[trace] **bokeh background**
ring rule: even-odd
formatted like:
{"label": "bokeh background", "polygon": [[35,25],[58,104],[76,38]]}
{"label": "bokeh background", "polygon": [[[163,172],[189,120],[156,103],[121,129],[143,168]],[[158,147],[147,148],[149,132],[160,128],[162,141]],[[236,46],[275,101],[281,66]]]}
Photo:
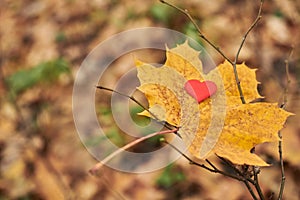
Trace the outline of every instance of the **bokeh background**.
{"label": "bokeh background", "polygon": [[[198,37],[193,25],[181,13],[156,1],[118,0],[26,0],[20,1],[0,0],[0,63],[1,67],[0,76],[0,199],[32,200],[37,199],[251,199],[243,184],[191,165],[183,158],[164,169],[144,174],[132,174],[124,173],[103,167],[100,179],[89,175],[88,170],[97,162],[86,150],[79,140],[73,120],[72,111],[72,92],[74,79],[82,61],[95,46],[113,35],[128,29],[153,26],[173,29],[194,37],[204,46],[217,64],[223,61],[222,57]],[[299,152],[300,146],[300,64],[299,47],[300,1],[267,0],[263,7],[262,19],[250,34],[241,53],[239,61],[257,69],[257,75],[260,82],[259,91],[265,97],[263,101],[283,103],[283,90],[287,87],[287,110],[296,114],[288,120],[286,127],[283,131],[283,149],[286,174],[286,184],[284,199],[295,200],[300,199],[300,156]],[[233,59],[244,34],[256,16],[259,8],[259,1],[214,0],[209,1],[199,0],[172,1],[175,5],[188,9],[196,19],[202,31],[213,43],[217,44],[228,57]],[[277,144],[266,144],[258,146],[258,153],[273,166],[261,169],[260,180],[262,188],[268,198],[273,200],[277,195],[281,176],[278,161]],[[110,92],[99,93],[95,103],[100,120],[114,142],[120,146],[129,141],[114,123],[110,110]],[[111,87],[128,70],[133,68],[132,56],[125,56],[114,63],[105,75],[104,84]],[[153,54],[146,51],[138,55],[141,60],[163,63],[164,59],[163,52]],[[159,148],[156,139],[137,147],[134,151],[147,151],[150,142],[151,148]],[[287,84],[285,61],[288,57],[289,63],[289,84]],[[133,117],[141,109],[133,107]],[[142,124],[146,119],[136,118]]]}

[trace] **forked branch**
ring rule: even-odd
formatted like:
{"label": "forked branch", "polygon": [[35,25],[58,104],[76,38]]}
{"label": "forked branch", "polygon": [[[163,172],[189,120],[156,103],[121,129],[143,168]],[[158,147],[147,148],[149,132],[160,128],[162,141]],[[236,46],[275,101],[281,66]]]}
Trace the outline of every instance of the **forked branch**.
{"label": "forked branch", "polygon": [[241,101],[244,105],[246,102],[243,93],[240,83],[239,77],[237,71],[236,65],[238,60],[239,55],[248,35],[253,29],[261,18],[261,13],[263,4],[263,0],[259,1],[261,2],[260,4],[259,11],[256,18],[244,35],[241,43],[236,54],[234,61],[233,61],[227,57],[223,51],[219,47],[214,44],[204,35],[192,16],[190,14],[187,9],[182,9],[173,4],[168,2],[164,0],[160,0],[160,2],[161,2],[173,8],[174,8],[188,17],[188,18],[192,23],[196,29],[198,33],[200,38],[201,38],[206,42],[213,48],[225,59],[230,63],[233,67],[235,78],[239,93]]}
{"label": "forked branch", "polygon": [[219,169],[212,163],[207,159],[205,160],[211,167],[211,168],[206,166],[205,164],[201,164],[197,162],[196,162],[178,149],[178,148],[168,142],[163,138],[161,138],[161,141],[169,145],[175,150],[179,153],[186,159],[190,162],[190,164],[194,165],[209,171],[209,172],[216,173],[223,175],[227,177],[232,178],[239,181],[243,182],[246,186],[251,195],[254,200],[258,200],[258,199],[255,194],[250,185],[249,182],[254,183],[254,181],[253,180],[248,178],[245,174],[241,173],[236,167],[231,164],[228,163],[226,159],[219,157],[223,162],[224,160],[225,164],[229,164],[230,168],[231,168],[237,173],[235,174],[231,174],[223,171]]}
{"label": "forked branch", "polygon": [[[244,35],[242,39],[241,43],[237,51],[234,61],[230,60],[223,52],[219,47],[214,44],[208,39],[206,38],[195,21],[194,19],[186,9],[185,10],[178,7],[164,0],[159,0],[163,3],[169,6],[174,8],[180,12],[187,16],[197,30],[199,34],[200,38],[204,40],[212,47],[225,59],[229,62],[230,62],[233,68],[236,83],[242,104],[246,104],[246,103],[240,81],[237,70],[237,64],[240,53],[245,42],[247,37],[249,34],[257,24],[261,18],[261,14],[263,5],[263,0],[260,1],[260,5],[258,13],[256,18],[252,24],[248,29]],[[240,180],[244,182],[251,195],[253,199],[257,199],[257,198],[249,184],[249,182],[253,184],[254,185],[259,196],[262,200],[264,199],[258,180],[258,173],[255,171],[253,171],[254,176],[254,180],[248,177],[243,177],[243,175],[245,175],[234,166],[230,165],[235,171],[238,175],[242,176],[244,179]],[[253,166],[253,170],[256,170],[255,166]],[[193,165],[194,163],[189,160]]]}

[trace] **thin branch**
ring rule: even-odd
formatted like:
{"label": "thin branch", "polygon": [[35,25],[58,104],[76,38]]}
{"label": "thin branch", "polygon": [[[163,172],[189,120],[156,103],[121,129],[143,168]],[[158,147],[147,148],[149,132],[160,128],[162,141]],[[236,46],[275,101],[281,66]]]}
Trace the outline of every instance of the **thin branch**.
{"label": "thin branch", "polygon": [[229,167],[235,171],[239,176],[243,177],[243,178],[242,182],[244,183],[251,195],[254,200],[258,200],[258,199],[255,194],[249,183],[253,184],[251,185],[255,185],[255,184],[254,180],[253,180],[244,173],[242,172],[238,169],[230,162],[226,159],[222,157],[218,156],[216,156],[220,159]]}
{"label": "thin branch", "polygon": [[133,146],[147,139],[151,138],[155,136],[160,135],[171,133],[174,133],[178,131],[178,129],[172,129],[174,130],[169,130],[157,132],[153,133],[137,139],[118,149],[112,153],[110,154],[104,159],[100,162],[98,163],[91,169],[88,171],[93,175],[97,175],[98,170],[103,166],[109,161],[116,156],[121,153]]}
{"label": "thin branch", "polygon": [[247,179],[243,176],[238,175],[238,176],[224,172],[220,170],[212,163],[207,159],[205,160],[212,168],[212,169],[203,164],[198,163],[194,161],[185,154],[182,152],[176,147],[168,142],[163,138],[161,138],[161,141],[169,145],[175,150],[179,153],[185,158],[189,161],[190,164],[195,165],[202,168],[214,173],[218,173],[223,175],[227,177],[229,177],[242,182],[245,184],[252,197],[254,200],[258,200]]}
{"label": "thin branch", "polygon": [[207,159],[204,160],[214,169],[217,170],[216,166]]}
{"label": "thin branch", "polygon": [[278,135],[280,139],[278,143],[278,148],[280,163],[281,175],[280,190],[279,188],[278,200],[282,200],[285,184],[286,177],[285,176],[284,164],[283,160],[282,145],[282,135],[280,130],[278,133]]}
{"label": "thin branch", "polygon": [[[282,143],[282,135],[280,130],[278,133],[278,135],[280,139],[278,145],[278,149],[280,162],[281,174],[281,179],[280,188],[278,196],[278,200],[282,200],[285,184],[285,179],[286,181],[285,175],[284,164],[283,160]],[[287,84],[284,90],[283,99],[283,103],[279,106],[284,109],[287,104],[287,101],[288,87],[291,81],[290,79],[289,70],[289,60],[292,55],[293,51],[293,48],[292,48],[288,57],[285,61],[286,77]]]}
{"label": "thin branch", "polygon": [[229,161],[226,159],[222,157],[218,156],[217,157],[230,168],[235,171],[235,173],[242,177],[246,180],[252,184],[254,184],[254,181],[250,178],[248,177],[237,168]]}
{"label": "thin branch", "polygon": [[285,63],[286,79],[286,87],[284,88],[283,95],[283,101],[281,105],[280,104],[280,108],[281,108],[285,109],[287,102],[288,87],[291,81],[289,71],[289,60],[292,55],[293,51],[293,46],[292,49],[291,49],[287,59],[285,59]]}
{"label": "thin branch", "polygon": [[164,126],[170,130],[174,129],[175,128],[179,128],[172,125],[165,121],[161,121],[158,117],[156,117],[154,113],[153,113],[147,108],[143,105],[136,99],[132,96],[130,96],[126,94],[124,94],[120,92],[103,86],[96,86],[96,88],[104,90],[110,91],[112,92],[128,98],[140,106],[145,110],[149,112],[152,117],[158,122],[162,124]]}
{"label": "thin branch", "polygon": [[[187,10],[184,10],[174,5],[163,0],[159,0],[163,3],[169,6],[174,8],[182,13],[189,18],[189,19],[193,24],[197,30],[199,34],[199,36],[203,39],[218,52],[222,56],[229,62],[230,62],[233,67],[233,68],[235,79],[239,93],[242,104],[246,103],[241,86],[240,81],[238,76],[237,67],[236,67],[239,55],[248,35],[256,25],[259,21],[261,19],[261,15],[263,3],[263,0],[260,1],[260,5],[258,13],[256,18],[244,35],[235,57],[234,62],[231,61],[220,49],[220,48],[215,45],[209,40],[205,37],[197,24],[193,18],[189,13]],[[243,181],[254,199],[258,199],[257,198],[249,184],[249,182],[255,186],[257,191],[259,194],[261,199],[263,199],[262,193],[260,187],[258,183],[258,180],[257,173],[253,173],[255,174],[254,180],[253,180],[249,177],[248,177],[234,166],[226,161],[226,159],[222,160],[231,167],[239,176],[243,177]],[[213,163],[208,162],[208,164],[216,170],[214,165],[211,164]],[[192,162],[188,159],[192,164],[194,163]]]}
{"label": "thin branch", "polygon": [[233,63],[233,67],[235,78],[237,85],[240,96],[240,98],[243,104],[247,103],[246,102],[243,93],[240,83],[240,81],[238,75],[236,66],[238,59],[239,55],[244,44],[248,35],[251,31],[254,28],[261,18],[261,13],[263,4],[263,0],[261,0],[261,1],[258,13],[256,18],[243,37],[243,38],[238,50]]}
{"label": "thin branch", "polygon": [[190,164],[196,165],[207,170],[211,172],[215,172],[214,169],[212,169],[208,167],[203,164],[197,163],[195,162],[185,154],[183,153],[176,147],[167,141],[163,138],[160,138],[160,141],[165,143],[169,145],[175,150],[179,153],[190,162]]}
{"label": "thin branch", "polygon": [[263,3],[263,0],[261,0],[261,1],[258,13],[256,18],[252,24],[249,28],[244,35],[244,36],[238,50],[236,55],[235,57],[234,64],[236,64],[238,60],[239,55],[244,44],[248,35],[257,24],[261,18],[262,17],[261,15]]}
{"label": "thin branch", "polygon": [[233,65],[233,63],[223,52],[219,47],[214,44],[204,35],[199,27],[193,18],[185,8],[185,10],[180,8],[176,6],[175,5],[163,0],[160,0],[160,2],[169,6],[177,10],[182,13],[187,17],[188,17],[191,22],[192,22],[194,26],[197,30],[199,34],[199,38],[200,37],[205,41],[219,53],[223,58],[227,60]]}
{"label": "thin branch", "polygon": [[258,200],[258,199],[255,194],[248,181],[243,181],[243,182],[247,188],[251,195],[254,200]]}
{"label": "thin branch", "polygon": [[230,162],[226,159],[217,155],[218,158],[229,167],[233,170],[239,175],[244,177],[244,174],[238,169]]}
{"label": "thin branch", "polygon": [[261,200],[264,200],[265,199],[259,183],[258,177],[259,171],[259,167],[255,166],[253,166],[252,171],[253,171],[254,181],[255,184],[254,185],[259,196]]}
{"label": "thin branch", "polygon": [[[253,29],[257,24],[261,18],[261,14],[263,5],[263,0],[261,0],[259,10],[256,18],[252,24],[246,32],[243,38],[236,55],[233,64],[233,68],[236,82],[242,104],[246,104],[246,102],[243,93],[238,75],[237,69],[236,65],[238,60],[239,55],[244,44],[248,35]],[[255,168],[257,167],[253,166],[254,181],[254,185],[259,196],[261,200],[264,200],[264,197],[259,184],[258,178],[258,174]],[[253,184],[252,179],[250,178],[246,179],[251,182]],[[246,185],[249,191],[250,191],[248,186],[246,182],[244,182]],[[252,196],[252,193],[251,194]]]}
{"label": "thin branch", "polygon": [[173,145],[167,141],[163,138],[161,138],[161,141],[169,145],[175,150],[183,156],[184,158],[188,160],[191,165],[195,165],[199,167],[203,168],[209,171],[214,173],[218,173],[223,175],[234,179],[240,181],[244,181],[244,178],[242,177],[227,173],[220,170],[207,159],[206,158],[206,162],[213,168],[210,168],[203,164],[196,162],[189,157],[178,149],[178,148]]}
{"label": "thin branch", "polygon": [[148,111],[149,112],[151,112],[137,100],[132,96],[127,95],[117,91],[110,88],[109,88],[102,86],[96,86],[96,88],[104,90],[110,91],[112,92],[128,98],[130,99],[140,106],[144,109]]}
{"label": "thin branch", "polygon": [[246,102],[243,93],[238,75],[236,66],[240,52],[245,42],[248,35],[251,31],[256,25],[261,18],[261,13],[263,4],[263,0],[261,0],[261,1],[258,14],[256,18],[244,35],[240,46],[235,57],[235,61],[231,61],[223,52],[220,48],[214,44],[204,35],[192,16],[190,14],[187,9],[182,9],[173,4],[168,2],[164,0],[159,1],[177,10],[185,15],[192,23],[197,30],[199,34],[199,37],[203,39],[205,41],[212,47],[225,59],[233,66],[234,73],[236,82],[242,103],[245,104]]}

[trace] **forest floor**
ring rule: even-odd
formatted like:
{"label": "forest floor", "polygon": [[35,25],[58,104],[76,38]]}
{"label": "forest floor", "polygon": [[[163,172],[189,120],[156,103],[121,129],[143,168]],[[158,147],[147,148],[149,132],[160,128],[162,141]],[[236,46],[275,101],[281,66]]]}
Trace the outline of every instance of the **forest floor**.
{"label": "forest floor", "polygon": [[[0,75],[0,199],[32,200],[37,199],[171,199],[252,199],[243,183],[218,174],[214,174],[192,165],[183,157],[167,167],[152,172],[136,174],[123,172],[106,167],[102,169],[100,178],[92,176],[87,171],[98,162],[87,150],[80,140],[73,118],[72,107],[73,85],[82,62],[97,45],[118,33],[135,28],[150,27],[160,27],[172,29],[187,34],[196,35],[195,31],[186,17],[177,11],[156,1],[118,0],[91,0],[87,1],[73,0],[26,0],[20,1],[0,0],[0,64],[1,68]],[[239,58],[239,62],[244,62],[252,68],[257,68],[257,77],[260,84],[258,89],[266,102],[283,103],[284,88],[288,88],[286,109],[297,115],[290,117],[283,131],[283,152],[286,175],[285,200],[300,200],[300,88],[300,1],[287,1],[273,0],[264,2],[262,18],[249,35]],[[193,0],[184,2],[171,1],[180,7],[188,9],[196,19],[202,31],[213,43],[217,44],[228,57],[233,59],[241,42],[243,36],[256,17],[260,1],[241,1],[227,0],[199,1]],[[281,178],[280,167],[278,163],[278,144],[263,144],[258,147],[261,157],[273,165],[262,168],[259,177],[261,187],[267,199],[277,199]],[[128,138],[119,135],[120,129],[115,123],[110,108],[110,92],[98,91],[95,94],[97,115],[104,130],[112,133],[114,142],[121,146]],[[112,88],[127,71],[135,68],[132,55],[126,55],[114,61],[101,79],[101,84]],[[138,58],[144,61],[163,63],[164,56],[159,52],[145,51],[137,54]],[[215,63],[220,64],[224,59],[202,40],[203,45]],[[285,59],[289,60],[289,85],[287,83]],[[211,158],[220,166],[217,159]],[[140,145],[136,150],[143,149]],[[155,163],[160,160],[153,158]]]}

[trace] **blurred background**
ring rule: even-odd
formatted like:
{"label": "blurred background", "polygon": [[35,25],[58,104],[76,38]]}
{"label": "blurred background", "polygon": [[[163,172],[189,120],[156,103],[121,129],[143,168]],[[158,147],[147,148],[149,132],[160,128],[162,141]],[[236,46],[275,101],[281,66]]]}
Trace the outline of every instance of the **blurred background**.
{"label": "blurred background", "polygon": [[[132,174],[124,173],[107,168],[102,169],[100,179],[89,175],[88,171],[97,161],[86,151],[77,134],[72,115],[72,97],[73,81],[82,62],[91,50],[104,40],[115,34],[132,28],[149,27],[161,27],[173,29],[193,37],[203,45],[218,65],[224,59],[196,35],[195,29],[189,20],[179,12],[154,0],[144,1],[130,0],[92,0],[88,1],[70,0],[26,0],[20,1],[0,0],[0,63],[1,67],[0,76],[0,196],[0,200],[13,199],[23,200],[44,199],[251,199],[243,184],[191,165],[183,158],[163,169],[151,173],[141,174]],[[249,66],[257,69],[257,76],[261,84],[258,89],[267,102],[282,103],[284,87],[288,89],[286,110],[297,114],[289,119],[283,132],[283,151],[286,174],[286,183],[284,199],[295,200],[300,199],[300,156],[299,152],[300,142],[300,58],[299,40],[300,30],[300,1],[290,1],[270,0],[265,2],[261,20],[250,34],[241,53],[239,62],[245,62]],[[218,45],[229,58],[233,59],[240,44],[243,35],[256,17],[260,1],[213,0],[209,1],[198,0],[172,1],[177,6],[188,9],[195,18],[204,34],[214,43]],[[262,188],[268,198],[273,200],[277,196],[281,177],[278,162],[277,144],[262,144],[258,149],[258,153],[273,166],[261,170],[260,179]],[[95,93],[97,98],[96,106],[100,121],[109,133],[113,141],[120,146],[128,142],[114,123],[110,109],[110,92]],[[113,86],[116,80],[133,67],[132,56],[127,56],[114,63],[105,75],[105,86]],[[164,62],[164,51],[156,54],[144,51],[139,59],[146,61]],[[289,57],[289,84],[287,84],[285,61]],[[153,140],[150,148],[156,148],[160,145]],[[141,145],[135,150],[145,151],[146,146]],[[134,107],[132,111],[134,116],[141,109]],[[147,119],[135,119],[141,123]]]}

